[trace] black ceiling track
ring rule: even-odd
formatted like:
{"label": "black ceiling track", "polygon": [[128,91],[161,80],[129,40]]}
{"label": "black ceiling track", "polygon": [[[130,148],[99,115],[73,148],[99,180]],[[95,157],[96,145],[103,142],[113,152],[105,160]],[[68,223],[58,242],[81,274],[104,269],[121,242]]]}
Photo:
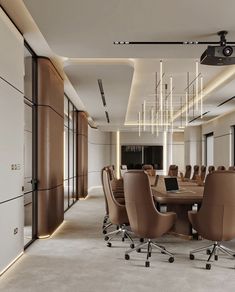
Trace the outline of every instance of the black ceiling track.
{"label": "black ceiling track", "polygon": [[217,106],[218,107],[219,107],[232,100],[235,98],[235,96],[232,97],[224,101]]}
{"label": "black ceiling track", "polygon": [[[191,123],[196,120],[202,117],[201,116],[201,115],[198,116],[189,121],[189,123]],[[207,111],[203,113],[202,116],[204,116],[210,112],[211,111]]]}
{"label": "black ceiling track", "polygon": [[226,36],[228,33],[228,31],[224,30],[220,30],[222,31],[217,32],[217,34],[220,38],[220,41],[212,42],[214,41],[152,41],[114,41],[113,44],[116,45],[218,45],[222,46],[235,44],[235,42],[228,41],[226,40]]}
{"label": "black ceiling track", "polygon": [[105,111],[106,119],[109,124],[110,122],[109,115],[107,111]]}
{"label": "black ceiling track", "polygon": [[106,101],[103,87],[102,80],[100,79],[96,80],[98,81],[98,84],[102,100],[104,108],[105,106],[106,108]]}

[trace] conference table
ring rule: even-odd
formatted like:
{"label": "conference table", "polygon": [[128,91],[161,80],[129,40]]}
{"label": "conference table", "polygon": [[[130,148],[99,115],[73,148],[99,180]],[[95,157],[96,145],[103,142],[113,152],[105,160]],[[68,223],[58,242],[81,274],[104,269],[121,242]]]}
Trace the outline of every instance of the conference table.
{"label": "conference table", "polygon": [[166,206],[169,213],[171,211],[177,213],[177,218],[176,222],[174,226],[170,231],[170,233],[183,237],[191,239],[194,238],[198,238],[197,233],[193,233],[192,227],[189,221],[188,216],[188,211],[194,209],[199,209],[202,201],[203,196],[204,186],[199,186],[194,182],[182,182],[179,178],[178,180],[179,188],[183,190],[179,192],[167,192],[165,188],[164,176],[160,176],[158,180],[157,186],[152,186],[152,192],[155,200],[160,211],[162,205]]}

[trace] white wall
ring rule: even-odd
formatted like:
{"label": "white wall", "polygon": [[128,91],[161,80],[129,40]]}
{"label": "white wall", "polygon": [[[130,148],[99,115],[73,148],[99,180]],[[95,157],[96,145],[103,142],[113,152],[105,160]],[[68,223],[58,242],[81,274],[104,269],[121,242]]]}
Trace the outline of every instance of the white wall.
{"label": "white wall", "polygon": [[185,165],[201,165],[202,163],[202,143],[201,126],[189,126],[191,127],[186,127],[184,133],[185,153]]}
{"label": "white wall", "polygon": [[110,164],[111,162],[111,145],[110,147],[111,141],[111,133],[109,132],[102,132],[97,129],[94,129],[90,127],[88,127],[88,189],[89,191],[92,187],[101,186],[101,169],[105,166]]}
{"label": "white wall", "polygon": [[[212,132],[214,133],[214,164],[216,167],[220,165],[224,165],[226,167],[230,167],[228,166],[233,165],[233,147],[232,138],[233,132],[231,127],[235,125],[235,111],[230,113],[222,116],[212,121],[207,123],[202,126],[202,136]],[[204,147],[204,143],[203,146],[201,147]]]}
{"label": "white wall", "polygon": [[0,232],[1,236],[0,241],[0,274],[23,250],[23,223],[24,216],[22,187],[24,184],[23,153],[24,137],[24,101],[23,96],[24,84],[23,80],[24,72],[24,47],[23,38],[1,9],[0,10],[0,37],[1,41],[0,50],[0,161],[1,163],[0,172]]}

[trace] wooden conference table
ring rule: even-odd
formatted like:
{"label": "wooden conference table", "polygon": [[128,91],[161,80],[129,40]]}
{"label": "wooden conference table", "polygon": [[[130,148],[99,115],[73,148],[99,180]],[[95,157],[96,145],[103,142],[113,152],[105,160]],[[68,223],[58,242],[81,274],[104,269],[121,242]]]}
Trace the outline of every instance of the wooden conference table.
{"label": "wooden conference table", "polygon": [[167,206],[167,211],[171,211],[177,213],[177,220],[174,226],[170,232],[174,234],[189,238],[197,238],[197,234],[192,234],[192,227],[189,221],[188,216],[188,211],[192,210],[192,206],[196,203],[199,208],[202,201],[203,196],[204,186],[199,186],[194,182],[182,182],[178,179],[179,188],[183,189],[181,193],[173,192],[166,192],[164,180],[164,176],[160,176],[156,187],[152,187],[152,190],[154,198],[157,203],[159,210],[162,204]]}

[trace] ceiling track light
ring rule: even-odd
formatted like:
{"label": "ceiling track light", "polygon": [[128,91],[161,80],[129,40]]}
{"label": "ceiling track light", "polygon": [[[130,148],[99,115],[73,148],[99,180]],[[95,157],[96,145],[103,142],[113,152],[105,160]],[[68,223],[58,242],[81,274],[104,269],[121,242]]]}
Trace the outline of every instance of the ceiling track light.
{"label": "ceiling track light", "polygon": [[110,123],[109,115],[107,111],[105,111],[105,112],[107,123]]}
{"label": "ceiling track light", "polygon": [[106,105],[106,101],[103,87],[102,80],[100,79],[96,80],[98,81],[98,84],[102,100],[103,106],[106,107],[107,103]]}

